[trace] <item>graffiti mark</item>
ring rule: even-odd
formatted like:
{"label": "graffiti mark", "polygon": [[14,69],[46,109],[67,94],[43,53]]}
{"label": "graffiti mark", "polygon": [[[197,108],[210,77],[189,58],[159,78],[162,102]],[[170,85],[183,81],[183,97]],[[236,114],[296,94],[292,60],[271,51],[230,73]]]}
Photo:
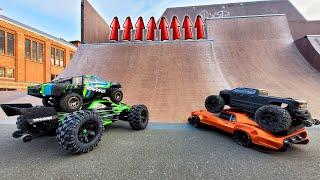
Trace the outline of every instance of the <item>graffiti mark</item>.
{"label": "graffiti mark", "polygon": [[226,17],[230,16],[230,12],[222,10],[217,12],[214,14],[214,17]]}
{"label": "graffiti mark", "polygon": [[224,6],[222,6],[220,11],[216,11],[214,10],[210,11],[210,12],[206,10],[203,10],[198,14],[201,15],[202,18],[206,19],[219,18],[224,17],[228,17],[230,16],[230,12],[226,10],[225,11],[226,7]]}
{"label": "graffiti mark", "polygon": [[202,16],[202,18],[206,19],[210,19],[214,17],[215,16],[206,10],[203,10],[198,14]]}

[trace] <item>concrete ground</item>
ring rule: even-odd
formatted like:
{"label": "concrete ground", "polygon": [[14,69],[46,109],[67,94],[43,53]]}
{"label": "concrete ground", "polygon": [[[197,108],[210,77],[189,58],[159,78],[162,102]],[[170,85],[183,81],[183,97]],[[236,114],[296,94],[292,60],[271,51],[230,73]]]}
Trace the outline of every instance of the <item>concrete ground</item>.
{"label": "concrete ground", "polygon": [[10,91],[0,91],[0,104],[9,102],[25,97],[26,95],[27,97],[26,92]]}
{"label": "concrete ground", "polygon": [[54,137],[45,137],[37,139],[29,143],[22,143],[20,139],[12,139],[11,134],[15,129],[15,125],[0,125],[0,179],[126,179],[241,179],[320,179],[319,164],[320,145],[319,140],[320,134],[319,129],[313,128],[309,129],[311,141],[307,146],[295,146],[284,153],[276,152],[268,154],[242,147],[233,142],[230,136],[215,131],[211,129],[197,129],[186,124],[163,124],[151,123],[146,131],[132,131],[126,123],[119,123],[107,129],[98,147],[88,154],[80,155],[72,155],[66,152],[59,147]]}
{"label": "concrete ground", "polygon": [[[25,92],[9,91],[0,91],[0,104],[7,104],[26,103],[30,103],[35,106],[36,105],[42,105],[42,100],[38,98],[26,95],[26,93]],[[16,119],[16,117],[7,117],[6,115],[0,107],[0,124],[4,124],[2,123],[8,124],[9,121],[15,121]]]}

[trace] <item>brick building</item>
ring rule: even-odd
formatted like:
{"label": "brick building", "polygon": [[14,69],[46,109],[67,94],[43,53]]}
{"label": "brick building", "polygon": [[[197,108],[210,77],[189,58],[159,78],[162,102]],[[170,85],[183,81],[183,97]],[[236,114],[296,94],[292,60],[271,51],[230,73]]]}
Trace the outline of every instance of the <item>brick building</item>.
{"label": "brick building", "polygon": [[28,84],[47,82],[51,80],[60,73],[61,73],[72,58],[77,49],[77,46],[60,38],[55,37],[2,15],[0,15],[0,90],[10,90],[25,89]]}

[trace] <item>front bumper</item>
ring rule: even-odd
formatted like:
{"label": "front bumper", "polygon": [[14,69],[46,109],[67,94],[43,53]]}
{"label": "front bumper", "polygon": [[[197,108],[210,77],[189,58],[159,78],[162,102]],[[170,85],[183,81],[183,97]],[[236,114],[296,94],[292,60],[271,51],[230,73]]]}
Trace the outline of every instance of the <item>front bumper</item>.
{"label": "front bumper", "polygon": [[29,86],[27,92],[28,90],[28,95],[38,97],[42,97],[41,94],[41,86]]}
{"label": "front bumper", "polygon": [[110,83],[112,88],[121,88],[122,87],[120,83],[118,82],[112,82]]}
{"label": "front bumper", "polygon": [[307,132],[303,131],[305,132],[298,133],[300,134],[293,135],[289,137],[284,140],[284,144],[308,144],[309,142],[309,140],[307,136]]}

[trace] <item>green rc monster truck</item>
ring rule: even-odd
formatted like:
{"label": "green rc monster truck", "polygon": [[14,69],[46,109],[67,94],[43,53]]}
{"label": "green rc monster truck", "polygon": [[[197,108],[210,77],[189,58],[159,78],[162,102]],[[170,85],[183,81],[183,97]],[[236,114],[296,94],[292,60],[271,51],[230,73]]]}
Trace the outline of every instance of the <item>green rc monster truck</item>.
{"label": "green rc monster truck", "polygon": [[307,109],[307,103],[302,101],[297,100],[290,98],[283,98],[279,97],[269,96],[267,91],[259,89],[247,88],[237,88],[232,90],[226,90],[220,91],[220,94],[218,96],[214,95],[207,97],[205,102],[205,106],[208,111],[212,113],[218,113],[223,110],[225,105],[227,105],[234,109],[237,109],[248,113],[252,115],[252,116],[262,128],[269,131],[273,133],[280,133],[285,131],[293,127],[297,128],[306,126],[311,127],[313,124],[318,125],[320,120],[312,119],[310,113]]}
{"label": "green rc monster truck", "polygon": [[99,142],[104,131],[105,126],[111,125],[113,122],[121,120],[129,122],[130,125],[133,130],[142,130],[147,127],[149,119],[149,113],[147,107],[143,105],[137,105],[131,106],[120,103],[114,103],[107,99],[97,99],[99,100],[94,100],[89,104],[84,105],[81,110],[75,111],[71,113],[59,112],[58,113],[54,107],[34,107],[30,104],[2,104],[1,107],[8,116],[19,115],[16,122],[18,130],[13,133],[13,138],[22,138],[23,142],[28,142],[35,138],[46,135],[56,135],[59,145],[64,149],[76,154],[86,153],[92,150]]}
{"label": "green rc monster truck", "polygon": [[84,104],[91,103],[95,99],[101,99],[105,97],[109,97],[111,101],[115,103],[119,103],[122,101],[123,95],[122,91],[120,90],[121,86],[118,82],[111,82],[105,81],[100,78],[96,76],[90,75],[86,75],[82,76],[76,76],[71,78],[67,78],[55,80],[49,83],[33,86],[28,86],[28,95],[37,97],[42,98],[44,107],[54,107],[58,110],[65,112],[71,112],[79,110]]}

